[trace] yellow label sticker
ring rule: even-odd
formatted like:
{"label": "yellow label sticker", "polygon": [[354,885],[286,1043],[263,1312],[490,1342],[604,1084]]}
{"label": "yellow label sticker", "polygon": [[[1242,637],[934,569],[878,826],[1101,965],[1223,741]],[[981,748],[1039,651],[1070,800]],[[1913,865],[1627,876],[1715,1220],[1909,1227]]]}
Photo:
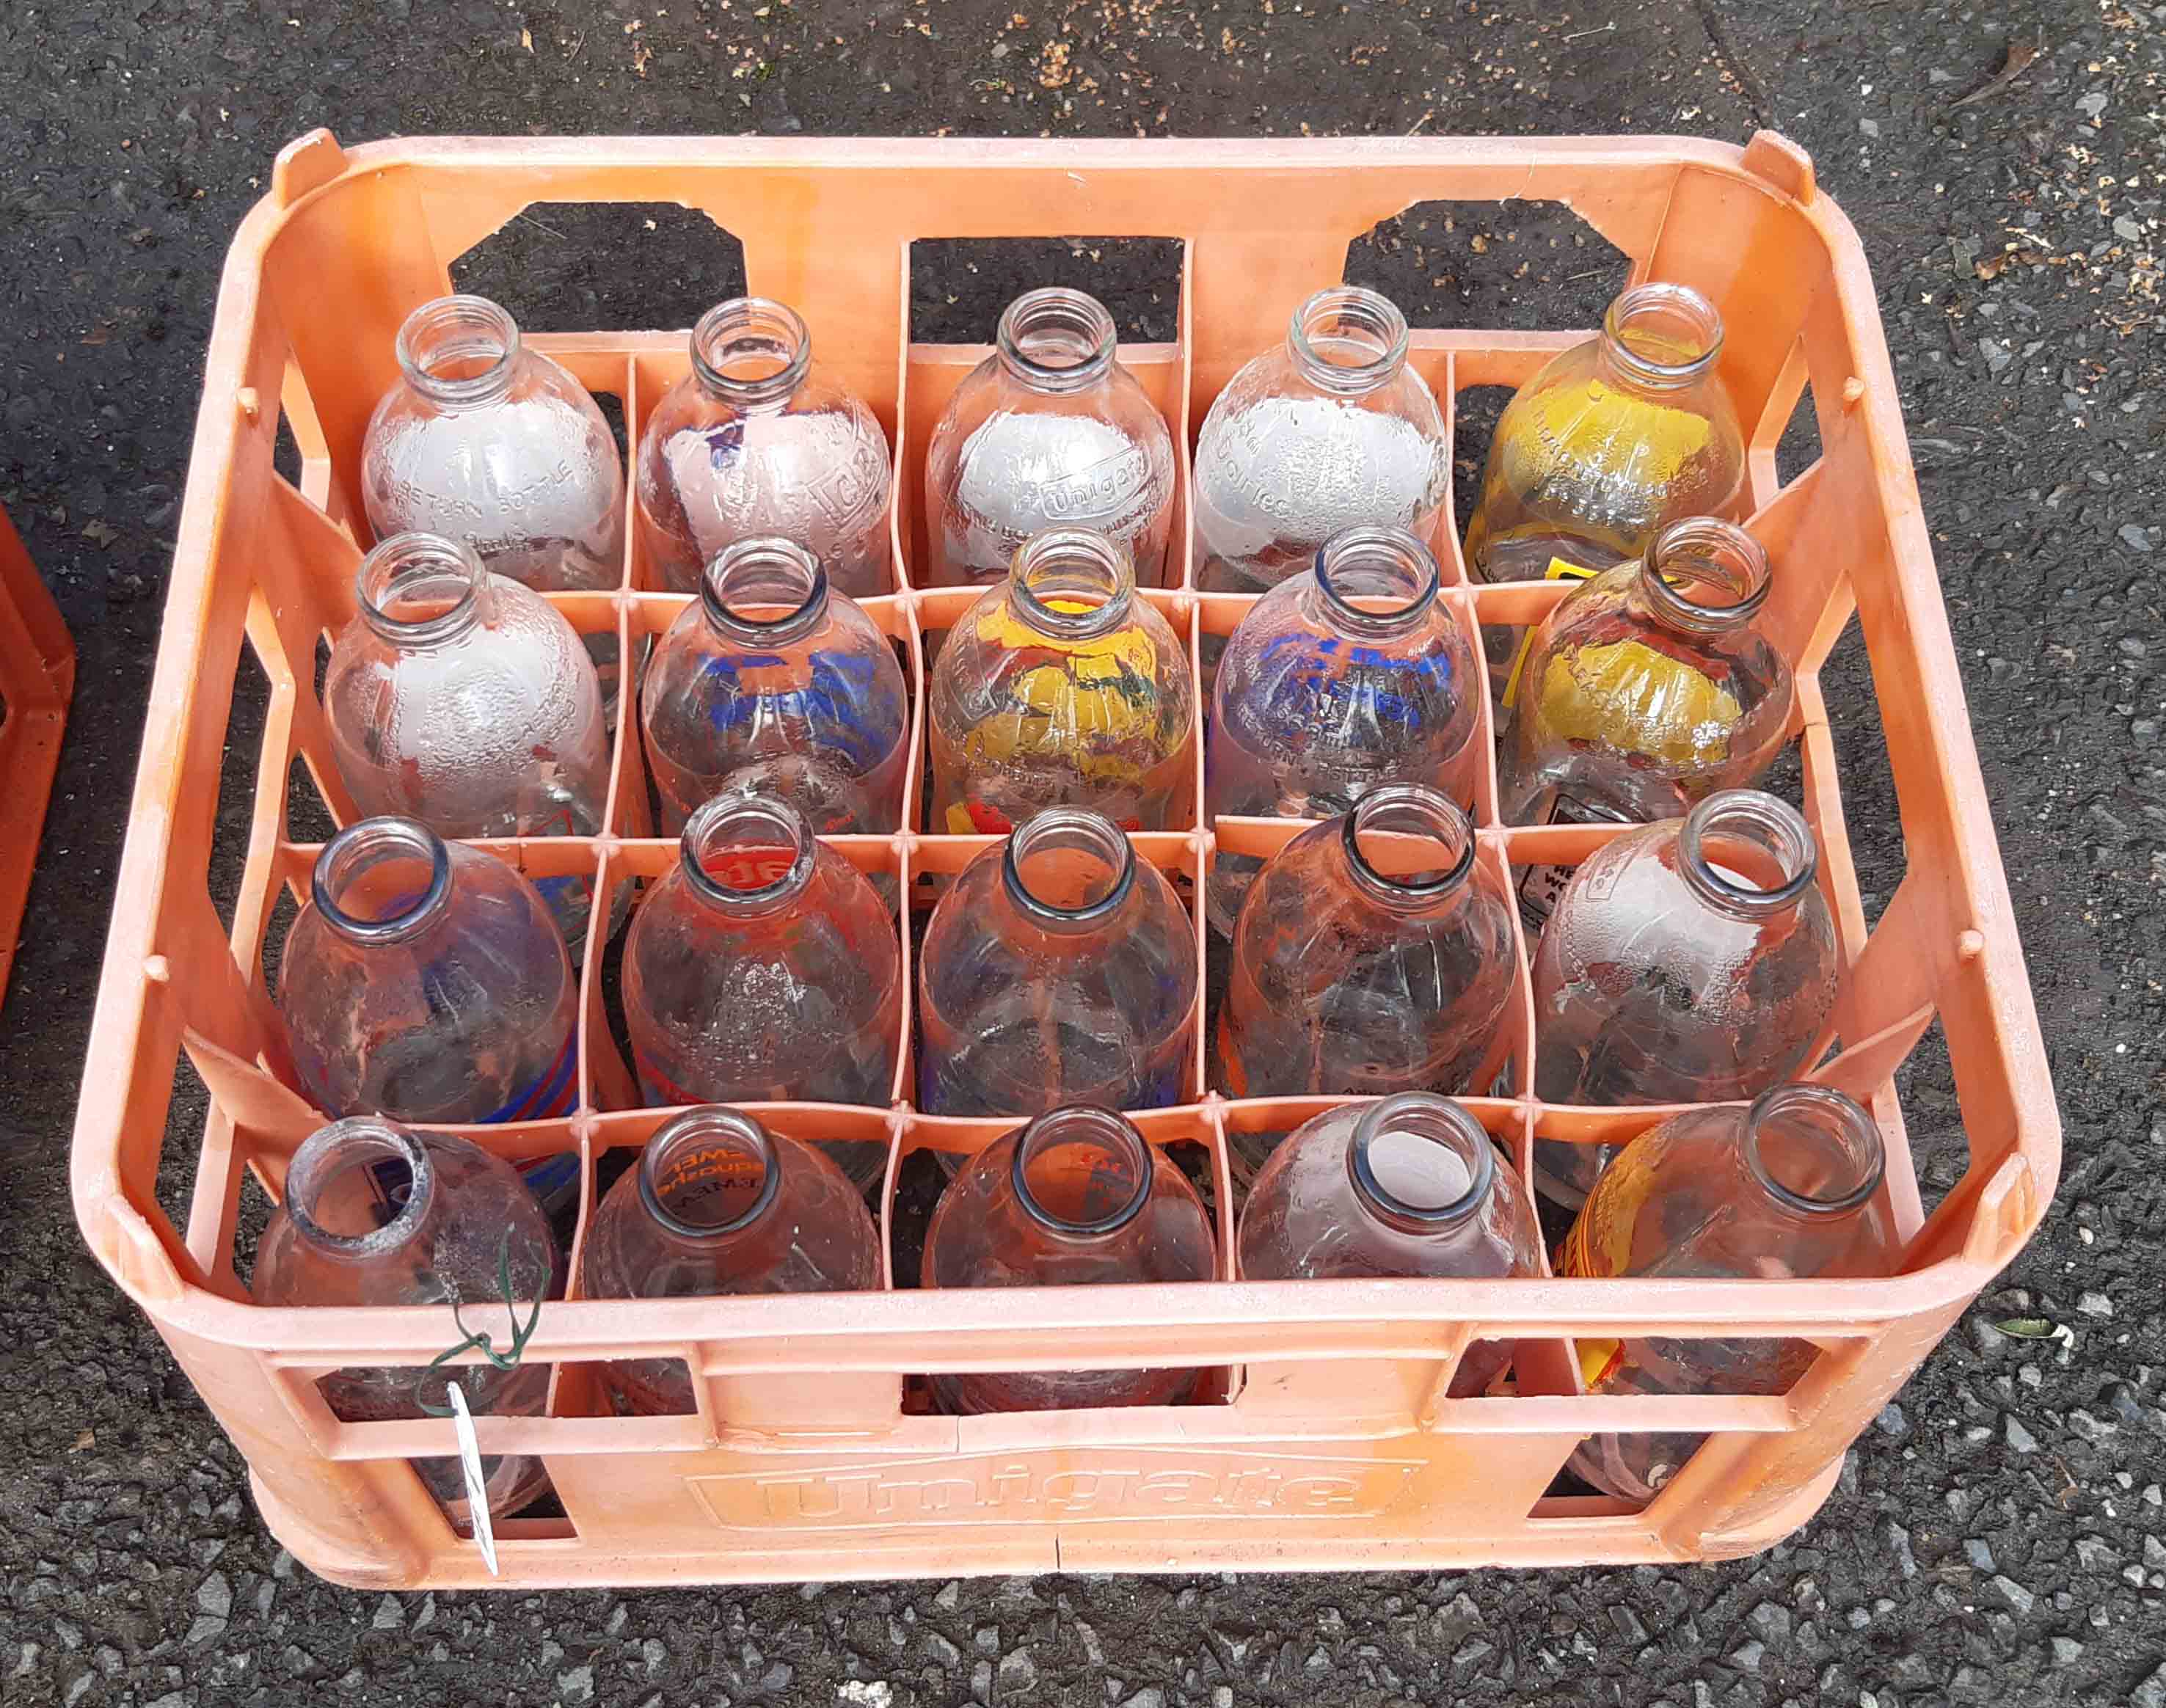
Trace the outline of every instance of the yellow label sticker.
{"label": "yellow label sticker", "polygon": [[1621,1340],[1612,1339],[1594,1340],[1581,1339],[1575,1343],[1583,1385],[1590,1393],[1599,1391],[1622,1360],[1623,1346]]}
{"label": "yellow label sticker", "polygon": [[[1502,701],[1504,710],[1510,711],[1514,706],[1522,674],[1532,645],[1536,625],[1529,625],[1524,634],[1506,684]],[[1549,581],[1590,579],[1601,572],[1552,557],[1542,579]]]}

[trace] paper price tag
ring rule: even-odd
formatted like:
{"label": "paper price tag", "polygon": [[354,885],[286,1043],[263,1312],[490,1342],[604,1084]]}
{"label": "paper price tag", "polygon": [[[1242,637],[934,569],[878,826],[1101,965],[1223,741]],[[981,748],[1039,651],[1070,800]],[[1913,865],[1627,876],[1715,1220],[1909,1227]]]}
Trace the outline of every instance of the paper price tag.
{"label": "paper price tag", "polygon": [[473,1419],[460,1383],[454,1381],[447,1384],[446,1393],[454,1422],[473,1538],[492,1576],[500,1575],[482,1464]]}

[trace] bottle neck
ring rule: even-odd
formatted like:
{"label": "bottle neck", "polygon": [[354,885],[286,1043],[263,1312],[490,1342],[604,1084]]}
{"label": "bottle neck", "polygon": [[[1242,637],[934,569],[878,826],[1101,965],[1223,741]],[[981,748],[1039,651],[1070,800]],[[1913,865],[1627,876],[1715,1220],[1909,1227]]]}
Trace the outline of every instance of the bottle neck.
{"label": "bottle neck", "polygon": [[362,820],[335,835],[320,853],[311,878],[312,902],[322,921],[337,935],[357,944],[372,946],[410,941],[436,924],[447,912],[452,886],[450,853],[443,840],[417,820],[385,816]]}
{"label": "bottle neck", "polygon": [[1355,886],[1368,897],[1393,912],[1409,913],[1433,910],[1465,891],[1471,876],[1476,854],[1473,827],[1466,812],[1447,796],[1423,785],[1394,784],[1371,789],[1341,821],[1340,847]]}
{"label": "bottle neck", "polygon": [[396,357],[407,383],[418,393],[444,409],[457,410],[496,403],[509,394],[521,344],[517,325],[507,311],[492,301],[475,295],[454,295],[433,300],[414,311],[402,325],[395,343]]}
{"label": "bottle neck", "polygon": [[801,546],[777,537],[758,537],[737,542],[715,556],[701,581],[702,609],[711,629],[727,641],[755,648],[798,641],[820,627],[826,616],[831,594],[827,577],[817,558]]}
{"label": "bottle neck", "polygon": [[[398,1123],[375,1114],[343,1119],[317,1129],[296,1151],[288,1170],[283,1203],[298,1240],[312,1251],[335,1261],[357,1263],[383,1261],[417,1243],[433,1215],[440,1188],[437,1171],[427,1148],[416,1134]],[[403,1203],[387,1197],[379,1185],[383,1164],[403,1168],[408,1178]]]}
{"label": "bottle neck", "polygon": [[1874,1198],[1884,1172],[1884,1151],[1879,1131],[1869,1114],[1848,1096],[1833,1087],[1794,1081],[1767,1091],[1752,1103],[1746,1117],[1741,1157],[1746,1173],[1772,1206],[1787,1217],[1831,1224],[1857,1214]]}
{"label": "bottle neck", "polygon": [[690,892],[705,904],[737,918],[751,918],[779,911],[793,903],[808,886],[815,867],[816,843],[803,816],[781,800],[738,791],[715,796],[692,815],[680,838],[680,865]]}
{"label": "bottle neck", "polygon": [[473,548],[464,542],[419,531],[398,534],[381,542],[364,558],[355,579],[357,608],[368,629],[394,646],[411,650],[440,645],[468,633],[490,616],[493,605],[489,574]]}
{"label": "bottle neck", "polygon": [[1705,637],[1741,631],[1749,627],[1765,603],[1771,586],[1770,564],[1760,543],[1741,526],[1714,518],[1700,516],[1673,522],[1657,532],[1641,559],[1635,587],[1645,609],[1658,625],[1684,636]]}
{"label": "bottle neck", "polygon": [[1435,603],[1441,578],[1436,558],[1412,532],[1395,528],[1355,528],[1340,532],[1318,551],[1310,582],[1301,593],[1303,614],[1314,627],[1331,633],[1366,639],[1392,639],[1416,630]]}
{"label": "bottle neck", "polygon": [[1615,385],[1643,392],[1672,392],[1694,385],[1712,373],[1724,339],[1721,318],[1710,302],[1688,286],[1651,283],[1627,290],[1610,304],[1598,344],[1597,371]]}
{"label": "bottle neck", "polygon": [[1154,1164],[1149,1145],[1132,1123],[1112,1111],[1090,1105],[1072,1105],[1038,1116],[1018,1136],[1011,1166],[1011,1183],[1019,1205],[1033,1223],[1065,1242],[1091,1244],[1108,1240],[1135,1220],[1149,1200]]}
{"label": "bottle neck", "polygon": [[1072,934],[1101,928],[1116,917],[1134,888],[1136,857],[1128,839],[1111,821],[1095,812],[1077,807],[1057,806],[1039,811],[1010,834],[1002,858],[1003,891],[1017,910],[1038,929],[1058,934]]}
{"label": "bottle neck", "polygon": [[1055,642],[1074,642],[1106,633],[1125,621],[1136,592],[1133,559],[1125,546],[1106,534],[1087,528],[1054,528],[1033,534],[1015,553],[1007,582],[1007,602],[1013,618],[1033,632]]}
{"label": "bottle neck", "polygon": [[1493,1146],[1487,1134],[1460,1104],[1446,1097],[1426,1092],[1407,1092],[1381,1098],[1366,1111],[1354,1130],[1346,1157],[1355,1198],[1371,1215],[1401,1231],[1418,1235],[1440,1235],[1465,1225],[1482,1208],[1493,1188],[1496,1166]]}
{"label": "bottle neck", "polygon": [[770,299],[747,297],[727,301],[710,309],[697,324],[689,340],[693,372],[703,390],[742,411],[775,410],[785,405],[810,373],[811,340],[803,320],[787,305]]}
{"label": "bottle neck", "polygon": [[996,331],[996,349],[1003,371],[1033,392],[1056,395],[1074,394],[1104,380],[1112,369],[1117,346],[1116,329],[1110,314],[1095,298],[1079,291],[1056,288],[1031,291],[1012,301],[1002,313]]}
{"label": "bottle neck", "polygon": [[1742,921],[1760,922],[1793,914],[1815,880],[1818,853],[1812,833],[1798,811],[1776,796],[1752,790],[1721,791],[1697,803],[1686,815],[1677,836],[1678,870],[1699,899],[1714,910]]}
{"label": "bottle neck", "polygon": [[645,1211],[657,1226],[679,1240],[711,1247],[754,1226],[765,1217],[778,1195],[783,1159],[772,1137],[757,1120],[738,1110],[714,1104],[692,1109],[675,1118],[650,1137],[639,1161],[639,1196]]}
{"label": "bottle neck", "polygon": [[1377,293],[1358,287],[1339,286],[1317,292],[1296,311],[1289,328],[1288,352],[1296,371],[1318,390],[1349,398],[1375,391],[1396,378],[1404,366],[1408,344],[1408,324],[1395,304]]}

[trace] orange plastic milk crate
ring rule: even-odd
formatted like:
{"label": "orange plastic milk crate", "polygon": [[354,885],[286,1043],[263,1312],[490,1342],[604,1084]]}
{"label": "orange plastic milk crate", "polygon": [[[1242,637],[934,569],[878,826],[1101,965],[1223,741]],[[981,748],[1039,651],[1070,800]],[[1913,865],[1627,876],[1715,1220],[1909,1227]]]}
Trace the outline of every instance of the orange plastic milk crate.
{"label": "orange plastic milk crate", "polygon": [[[1767,1546],[1806,1521],[1834,1486],[1842,1453],[2039,1223],[2058,1177],[2059,1126],[1868,270],[1856,235],[1794,145],[1764,133],[1745,148],[1671,138],[1214,141],[409,139],[346,149],[320,130],[285,149],[226,266],[72,1157],[75,1205],[91,1249],[145,1310],[246,1459],[269,1528],[317,1573],[384,1588],[620,1584],[1070,1570],[1432,1568],[1722,1559]],[[952,625],[972,590],[922,590],[927,436],[984,348],[911,343],[908,275],[913,241],[1086,234],[1180,241],[1179,338],[1121,352],[1173,430],[1180,584],[1146,594],[1191,648],[1235,627],[1249,597],[1198,592],[1186,519],[1188,454],[1212,398],[1316,288],[1341,278],[1350,241],[1418,202],[1565,204],[1630,259],[1630,279],[1687,283],[1715,303],[1727,328],[1719,368],[1750,444],[1745,516],[1775,566],[1762,629],[1795,666],[1802,790],[1846,970],[1813,1076],[1863,1101],[1883,1134],[1886,1203],[1904,1255],[1886,1279],[1244,1282],[1235,1272],[1228,1133],[1286,1130],[1335,1100],[1227,1101],[1207,1092],[1202,1025],[1182,1105],[1134,1117],[1153,1144],[1202,1147],[1221,1276],[1201,1285],[898,1291],[896,1178],[914,1150],[970,1151],[1019,1122],[928,1118],[913,1110],[910,1015],[890,1107],[753,1106],[783,1134],[886,1139],[881,1292],[636,1301],[551,1301],[524,1353],[552,1372],[546,1416],[477,1420],[481,1451],[540,1455],[556,1502],[496,1526],[500,1576],[446,1519],[406,1461],[455,1452],[452,1421],[338,1421],[315,1383],[341,1365],[423,1365],[459,1338],[444,1308],[257,1308],[246,1284],[251,1224],[321,1115],[274,1076],[279,1025],[265,971],[306,887],[323,822],[350,822],[316,688],[319,647],[351,616],[361,551],[360,446],[405,315],[451,288],[450,263],[535,203],[669,202],[701,211],[742,239],[750,288],[801,313],[822,364],[870,403],[894,446],[895,590],[865,606],[905,650],[917,701],[908,830],[832,844],[924,912],[939,881],[993,842],[924,824],[924,636]],[[584,950],[577,1110],[566,1119],[455,1129],[505,1157],[577,1154],[583,1241],[605,1153],[638,1147],[667,1116],[640,1106],[604,1002],[615,964],[596,932]],[[1851,855],[1821,669],[1854,613],[1863,630],[1908,865],[1870,925]],[[1787,1337],[1816,1353],[1783,1395],[1591,1396],[1581,1389],[1577,1337]],[[1208,1372],[1181,1406],[953,1417],[929,1410],[930,1372],[1171,1367]],[[530,874],[658,876],[678,850],[652,833],[636,718],[620,718],[603,833],[485,844]],[[1503,1095],[1464,1100],[1529,1178],[1537,1137],[1617,1141],[1677,1110],[1548,1107],[1533,1098],[1527,944],[1521,941]],[[618,399],[631,439],[689,361],[686,330],[596,330],[531,337],[593,391]],[[244,641],[269,684],[237,905],[224,920],[209,884],[220,773]],[[1926,1212],[1894,1076],[1938,1018],[1969,1151],[1961,1178]],[[1469,387],[1516,386],[1587,330],[1416,329],[1410,358],[1445,406]],[[1705,1443],[1645,1506],[1551,1489],[1589,1435],[1704,1431]],[[1486,701],[1477,854],[1494,868],[1578,862],[1622,826],[1503,824]],[[547,595],[582,632],[658,635],[688,601],[654,590],[632,527],[619,590]],[[1133,838],[1191,905],[1213,847],[1267,854],[1302,827],[1229,818]],[[696,1415],[613,1416],[592,1367],[631,1355],[686,1362]],[[1434,542],[1460,621],[1528,622],[1564,596],[1563,583],[1470,585],[1448,508]],[[1482,1340],[1515,1343],[1509,1376],[1482,1398],[1448,1397],[1458,1360]],[[1809,381],[1823,454],[1785,484],[1773,452]],[[298,485],[273,468],[282,415],[300,456]],[[465,1319],[509,1340],[509,1312],[484,1305]]]}

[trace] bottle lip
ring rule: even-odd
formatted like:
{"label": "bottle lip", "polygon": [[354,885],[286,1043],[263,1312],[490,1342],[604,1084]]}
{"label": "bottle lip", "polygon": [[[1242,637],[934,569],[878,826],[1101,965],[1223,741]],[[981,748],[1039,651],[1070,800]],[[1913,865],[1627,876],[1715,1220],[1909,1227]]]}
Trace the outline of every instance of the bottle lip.
{"label": "bottle lip", "polygon": [[[440,917],[446,907],[452,882],[449,846],[435,833],[418,820],[386,814],[361,820],[335,834],[321,849],[311,875],[311,902],[330,928],[349,940],[371,945],[394,943],[410,938]],[[425,863],[429,875],[422,887],[389,903],[386,911],[372,918],[352,911],[341,903],[353,883],[384,860],[401,857]]]}
{"label": "bottle lip", "polygon": [[[489,575],[478,553],[468,542],[415,530],[384,538],[364,557],[355,575],[357,609],[369,628],[383,637],[404,645],[427,644],[448,638],[468,629],[478,618]],[[397,614],[395,606],[408,600],[421,605],[427,614],[410,618]]]}
{"label": "bottle lip", "polygon": [[[704,388],[736,405],[748,408],[780,405],[796,391],[809,373],[811,346],[809,331],[802,318],[787,304],[771,299],[748,296],[726,300],[709,309],[696,324],[689,338],[693,371]],[[751,363],[757,370],[746,374],[732,370]]]}
{"label": "bottle lip", "polygon": [[[1496,1171],[1494,1146],[1487,1130],[1456,1101],[1434,1092],[1402,1092],[1379,1099],[1362,1113],[1348,1146],[1348,1163],[1356,1193],[1370,1208],[1389,1221],[1413,1231],[1434,1231],[1461,1224],[1486,1202],[1493,1187]],[[1410,1203],[1386,1187],[1376,1172],[1373,1150],[1381,1139],[1396,1134],[1411,1134],[1458,1158],[1468,1173],[1468,1184],[1459,1195],[1440,1204],[1425,1205]]]}
{"label": "bottle lip", "polygon": [[1672,283],[1648,283],[1630,288],[1614,299],[1605,314],[1602,335],[1603,350],[1624,373],[1639,383],[1656,389],[1675,388],[1692,382],[1710,373],[1721,351],[1725,333],[1720,314],[1706,297],[1689,286]]}
{"label": "bottle lip", "polygon": [[1054,287],[1032,290],[1013,299],[1001,313],[996,330],[996,349],[1003,368],[1027,387],[1046,393],[1069,394],[1101,380],[1113,367],[1117,344],[1116,325],[1109,312],[1095,297],[1077,289]]}
{"label": "bottle lip", "polygon": [[[1316,582],[1336,623],[1345,630],[1367,637],[1394,636],[1414,627],[1434,604],[1440,589],[1440,568],[1435,557],[1414,533],[1397,527],[1354,527],[1334,535],[1317,552],[1313,569]],[[1387,610],[1371,610],[1351,602],[1361,598],[1397,598],[1403,602]],[[1378,584],[1366,590],[1357,584],[1364,578]]]}
{"label": "bottle lip", "polygon": [[1136,587],[1133,557],[1125,544],[1101,531],[1080,526],[1043,529],[1028,537],[1013,554],[1007,583],[1012,600],[1025,621],[1038,631],[1065,640],[1095,637],[1120,624],[1133,602]]}
{"label": "bottle lip", "polygon": [[[1116,914],[1135,886],[1137,862],[1133,846],[1124,833],[1106,817],[1086,808],[1058,806],[1040,810],[1010,833],[1002,852],[1001,871],[1004,891],[1019,909],[1040,925],[1071,931],[1103,922]],[[1102,894],[1078,906],[1064,906],[1046,900],[1032,891],[1022,869],[1022,861],[1035,853],[1065,848],[1096,853],[1106,860],[1112,873]]]}
{"label": "bottle lip", "polygon": [[[830,601],[830,583],[820,558],[803,547],[782,537],[759,535],[735,542],[715,555],[701,577],[701,605],[710,624],[727,634],[758,644],[778,643],[798,637],[816,625]],[[757,616],[746,614],[747,608],[774,611],[774,616]]]}
{"label": "bottle lip", "polygon": [[[1408,346],[1408,327],[1402,312],[1388,298],[1363,287],[1340,284],[1315,292],[1295,311],[1289,325],[1288,346],[1298,373],[1317,389],[1340,395],[1357,395],[1376,389],[1395,378],[1403,367]],[[1334,360],[1334,355],[1351,354],[1347,346],[1368,352],[1364,359]]]}
{"label": "bottle lip", "polygon": [[[1476,860],[1476,840],[1470,816],[1447,796],[1423,784],[1396,783],[1371,788],[1341,820],[1341,841],[1355,878],[1373,895],[1393,906],[1417,905],[1450,894],[1466,881]],[[1360,848],[1360,833],[1371,830],[1408,830],[1457,849],[1451,865],[1434,877],[1410,879],[1379,871]],[[1385,819],[1403,820],[1403,823],[1378,822]]]}
{"label": "bottle lip", "polygon": [[[1878,1127],[1867,1110],[1836,1087],[1797,1081],[1776,1087],[1757,1097],[1746,1111],[1742,1149],[1746,1166],[1755,1181],[1783,1208],[1804,1217],[1831,1217],[1853,1212],[1873,1198],[1885,1174],[1885,1150]],[[1820,1130],[1833,1141],[1833,1161],[1852,1171],[1846,1189],[1826,1194],[1801,1190],[1778,1179],[1762,1149],[1763,1132],[1777,1121],[1796,1123]]]}
{"label": "bottle lip", "polygon": [[[288,1166],[283,1202],[290,1222],[307,1244],[330,1256],[363,1261],[394,1251],[414,1235],[428,1214],[436,1188],[436,1172],[427,1147],[415,1132],[383,1115],[371,1114],[346,1118],[320,1127],[299,1145]],[[405,1201],[389,1221],[366,1234],[349,1235],[332,1233],[314,1219],[314,1207],[337,1173],[378,1161],[405,1161],[411,1178]]]}
{"label": "bottle lip", "polygon": [[[1683,820],[1678,833],[1679,867],[1688,883],[1701,898],[1720,911],[1745,917],[1762,918],[1794,908],[1815,881],[1818,849],[1811,830],[1799,811],[1778,797],[1754,789],[1719,791],[1694,805]],[[1781,882],[1764,889],[1729,876],[1709,856],[1704,844],[1710,837],[1724,834],[1747,843],[1773,858],[1783,875]]]}
{"label": "bottle lip", "polygon": [[[1135,1220],[1149,1198],[1154,1162],[1149,1146],[1133,1124],[1117,1112],[1096,1105],[1074,1103],[1036,1116],[1018,1134],[1010,1161],[1011,1185],[1019,1203],[1033,1220],[1060,1237],[1071,1240],[1103,1240]],[[1083,1221],[1059,1215],[1042,1203],[1032,1188],[1028,1177],[1029,1161],[1051,1144],[1076,1142],[1096,1143],[1128,1164],[1134,1182],[1133,1190],[1123,1203],[1098,1218]]]}
{"label": "bottle lip", "polygon": [[[637,1172],[640,1201],[649,1216],[668,1232],[685,1240],[708,1242],[738,1233],[763,1218],[778,1194],[782,1169],[780,1149],[762,1124],[741,1110],[722,1105],[705,1105],[685,1111],[652,1134],[642,1150]],[[696,1145],[717,1143],[734,1146],[754,1158],[761,1171],[758,1187],[748,1207],[727,1220],[711,1224],[690,1222],[667,1206],[658,1176],[679,1152]]]}
{"label": "bottle lip", "polygon": [[[794,896],[810,880],[816,854],[816,841],[806,819],[794,806],[777,797],[742,791],[727,791],[711,798],[690,816],[679,838],[680,867],[694,892],[718,906],[738,912],[763,911]],[[718,880],[709,870],[709,860],[734,846],[789,851],[789,866],[773,879],[757,886],[737,887]]]}
{"label": "bottle lip", "polygon": [[460,293],[438,298],[415,309],[401,325],[394,346],[396,358],[408,384],[432,400],[454,407],[496,400],[507,394],[522,344],[518,326],[508,311],[491,299],[475,294]]}
{"label": "bottle lip", "polygon": [[1698,635],[1725,632],[1747,627],[1763,606],[1771,590],[1771,567],[1764,548],[1752,535],[1735,524],[1713,516],[1694,516],[1672,522],[1656,533],[1640,562],[1638,584],[1656,621],[1673,630]]}

